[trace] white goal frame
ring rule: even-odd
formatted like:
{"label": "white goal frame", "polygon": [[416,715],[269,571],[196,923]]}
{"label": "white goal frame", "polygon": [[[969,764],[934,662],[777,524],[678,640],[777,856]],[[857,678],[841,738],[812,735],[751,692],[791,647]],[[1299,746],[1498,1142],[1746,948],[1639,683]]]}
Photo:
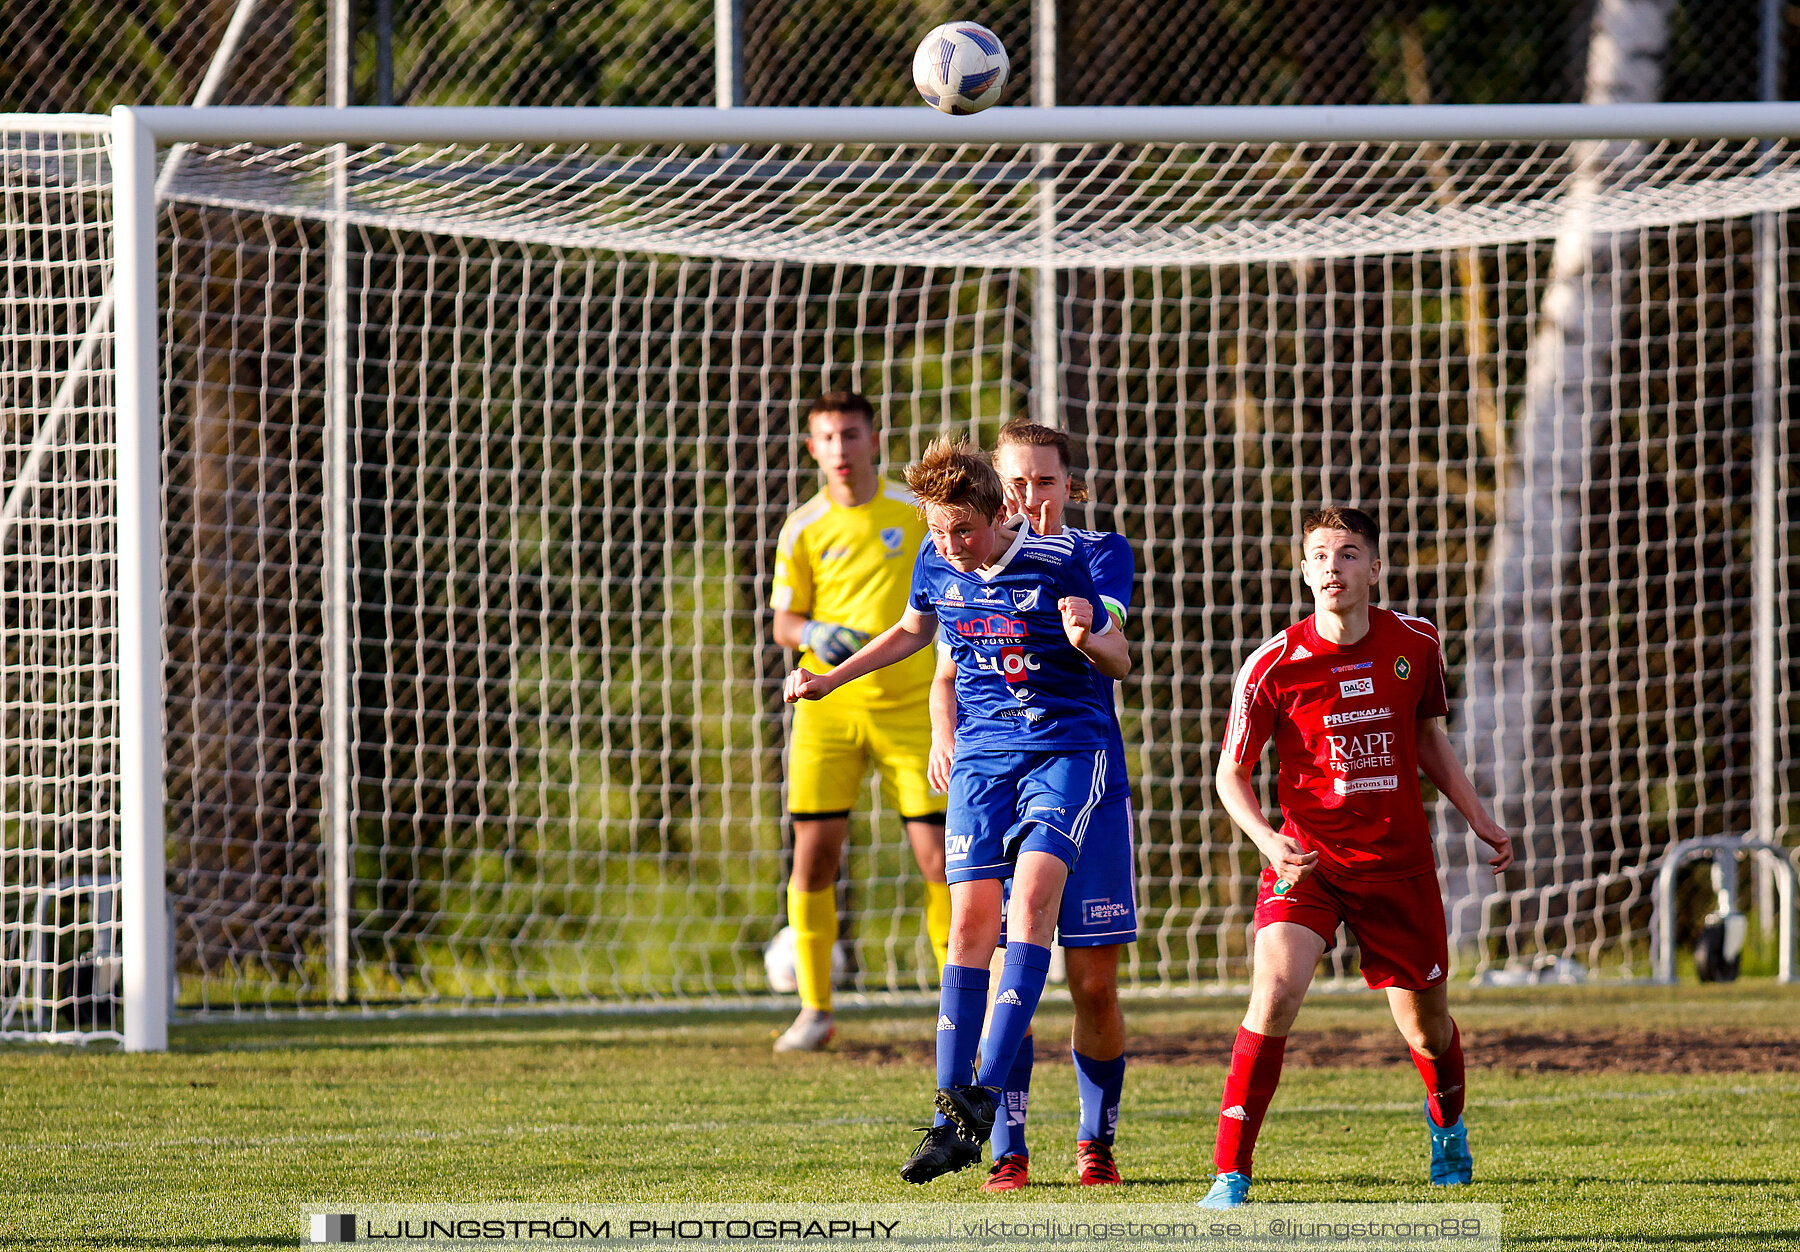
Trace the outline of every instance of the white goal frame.
{"label": "white goal frame", "polygon": [[[164,848],[162,522],[159,503],[161,443],[155,159],[159,145],[232,142],[283,143],[939,143],[943,144],[1230,143],[1768,139],[1800,137],[1800,104],[1733,104],[1363,107],[1140,108],[997,108],[972,118],[950,118],[925,109],[170,108],[121,106],[111,113],[116,244],[114,280],[118,425],[119,690],[123,741],[121,790],[124,1047],[132,1051],[166,1049],[170,998]],[[1778,553],[1773,475],[1757,474],[1756,668],[1759,675],[1776,672],[1771,567]],[[1759,682],[1754,719],[1757,826],[1763,835],[1775,829],[1773,788],[1776,682]],[[1758,459],[1771,448],[1777,413],[1758,421]],[[57,118],[15,118],[15,125],[54,131]],[[339,890],[328,933],[339,933],[344,900]],[[104,129],[106,119],[62,119],[70,125]]]}

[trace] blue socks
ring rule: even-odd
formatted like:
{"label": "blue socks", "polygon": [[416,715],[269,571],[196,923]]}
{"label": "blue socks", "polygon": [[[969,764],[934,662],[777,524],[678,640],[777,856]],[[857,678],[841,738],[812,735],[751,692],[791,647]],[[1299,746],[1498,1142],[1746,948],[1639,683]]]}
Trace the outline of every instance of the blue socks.
{"label": "blue socks", "polygon": [[[971,1082],[977,1053],[981,1042],[981,1024],[986,1011],[989,969],[946,964],[943,969],[940,992],[940,1011],[937,1023],[936,1040],[937,1086],[944,1087],[967,1085]],[[934,1124],[944,1125],[948,1119],[938,1113]]]}
{"label": "blue socks", "polygon": [[987,1043],[975,1081],[979,1085],[997,1090],[1003,1089],[1022,1041],[1025,1037],[1045,984],[1051,956],[1049,947],[1011,940],[1008,945],[989,1028]]}
{"label": "blue socks", "polygon": [[1034,1063],[1033,1036],[1027,1034],[1020,1044],[1008,1074],[990,1139],[994,1161],[1006,1155],[1029,1156],[1025,1137],[1031,1077]]}
{"label": "blue socks", "polygon": [[1095,1060],[1071,1049],[1077,1073],[1080,1112],[1077,1141],[1099,1141],[1110,1146],[1114,1142],[1126,1062],[1124,1056],[1108,1061]]}

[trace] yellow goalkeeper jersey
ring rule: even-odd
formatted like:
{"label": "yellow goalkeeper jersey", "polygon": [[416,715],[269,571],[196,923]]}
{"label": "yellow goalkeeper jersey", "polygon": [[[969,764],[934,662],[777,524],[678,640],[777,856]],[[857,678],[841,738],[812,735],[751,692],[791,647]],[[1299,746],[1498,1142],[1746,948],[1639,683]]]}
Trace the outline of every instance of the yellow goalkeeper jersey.
{"label": "yellow goalkeeper jersey", "polygon": [[[910,491],[883,478],[872,500],[853,509],[834,504],[824,489],[788,517],[779,533],[772,605],[816,620],[837,623],[874,636],[897,622],[907,606],[915,557],[928,531]],[[934,650],[928,647],[901,662],[843,686],[826,699],[836,704],[880,708],[926,701],[935,665]],[[802,653],[801,666],[818,673],[831,669],[809,650]]]}

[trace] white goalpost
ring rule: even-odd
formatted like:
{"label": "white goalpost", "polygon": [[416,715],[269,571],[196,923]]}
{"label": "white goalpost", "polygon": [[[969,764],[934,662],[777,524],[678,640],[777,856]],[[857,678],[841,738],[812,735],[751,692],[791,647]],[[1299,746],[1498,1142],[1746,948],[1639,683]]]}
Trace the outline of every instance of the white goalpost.
{"label": "white goalpost", "polygon": [[[1096,498],[1085,521],[1131,537],[1143,572],[1123,712],[1136,792],[1141,939],[1127,959],[1130,987],[1172,993],[1242,985],[1257,858],[1214,801],[1210,781],[1232,673],[1257,642],[1305,612],[1292,529],[1316,502],[1361,504],[1387,526],[1386,602],[1436,619],[1450,644],[1454,736],[1519,843],[1521,867],[1497,883],[1446,805],[1434,820],[1459,978],[1635,978],[1649,974],[1660,854],[1681,838],[1749,833],[1791,847],[1787,359],[1797,305],[1787,219],[1800,201],[1800,105],[1376,108],[1002,109],[958,119],[921,109],[118,109],[111,119],[6,118],[0,139],[15,294],[0,340],[14,397],[3,445],[5,842],[0,848],[0,1036],[166,1045],[167,1013],[714,1002],[764,995],[760,947],[780,926],[783,863],[781,654],[765,622],[775,529],[814,488],[796,417],[818,391],[853,386],[876,401],[890,470],[946,428],[986,436],[1012,416],[1056,421],[1076,437]],[[897,821],[873,793],[845,875],[850,994],[922,993],[932,985],[916,880]]]}

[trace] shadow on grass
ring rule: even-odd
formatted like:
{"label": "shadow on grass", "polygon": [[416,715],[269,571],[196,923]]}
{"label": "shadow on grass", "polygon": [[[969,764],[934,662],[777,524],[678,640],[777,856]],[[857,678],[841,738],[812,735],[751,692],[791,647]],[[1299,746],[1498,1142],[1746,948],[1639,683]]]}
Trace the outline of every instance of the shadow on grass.
{"label": "shadow on grass", "polygon": [[197,1235],[187,1236],[173,1235],[150,1238],[88,1234],[80,1237],[72,1236],[64,1240],[48,1239],[42,1236],[0,1236],[0,1247],[23,1247],[40,1248],[62,1246],[87,1248],[95,1246],[120,1247],[164,1248],[207,1247],[248,1248],[307,1245],[309,1241],[303,1237],[290,1235],[225,1237]]}
{"label": "shadow on grass", "polygon": [[[1604,1246],[1613,1247],[1653,1248],[1715,1247],[1752,1241],[1771,1248],[1791,1248],[1800,1245],[1800,1227],[1777,1229],[1684,1232],[1668,1234],[1629,1234],[1609,1233],[1603,1236]],[[1586,1237],[1576,1240],[1568,1234],[1522,1235],[1509,1231],[1504,1236],[1507,1248],[1546,1245],[1568,1245],[1572,1240],[1585,1243]]]}
{"label": "shadow on grass", "polygon": [[1476,1177],[1476,1185],[1496,1185],[1538,1188],[1585,1184],[1608,1186],[1628,1185],[1634,1188],[1732,1188],[1755,1187],[1759,1188],[1793,1186],[1795,1178],[1717,1177],[1702,1177],[1667,1179],[1622,1178],[1616,1175],[1593,1175],[1559,1174],[1553,1177],[1483,1175]]}

